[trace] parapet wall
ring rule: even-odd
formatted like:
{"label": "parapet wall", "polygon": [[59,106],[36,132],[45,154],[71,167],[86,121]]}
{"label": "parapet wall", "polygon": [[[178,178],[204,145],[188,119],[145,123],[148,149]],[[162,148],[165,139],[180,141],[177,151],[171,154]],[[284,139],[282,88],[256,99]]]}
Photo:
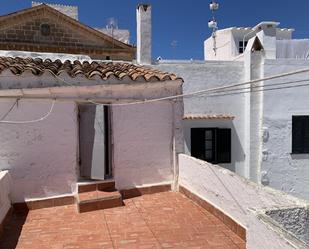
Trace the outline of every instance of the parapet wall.
{"label": "parapet wall", "polygon": [[279,207],[306,207],[308,203],[279,191],[253,183],[228,170],[222,168],[194,158],[186,155],[181,154],[179,157],[179,185],[185,188],[200,198],[205,200],[220,212],[227,215],[246,228],[247,249],[254,249],[268,248],[277,249],[287,249],[298,248],[294,243],[284,236],[284,234],[273,229],[259,218],[259,213],[278,208]]}
{"label": "parapet wall", "polygon": [[[8,171],[0,171],[0,227],[11,206],[10,196],[11,180]],[[0,228],[1,230],[1,226]]]}

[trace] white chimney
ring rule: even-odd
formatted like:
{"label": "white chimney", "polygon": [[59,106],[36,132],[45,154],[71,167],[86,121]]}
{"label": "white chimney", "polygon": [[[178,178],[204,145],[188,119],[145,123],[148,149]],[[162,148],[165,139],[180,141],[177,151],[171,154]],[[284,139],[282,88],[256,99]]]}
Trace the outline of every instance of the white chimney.
{"label": "white chimney", "polygon": [[140,64],[148,64],[148,65],[152,63],[152,52],[151,54],[152,46],[152,42],[151,44],[152,36],[152,22],[151,5],[147,4],[138,4],[137,9],[137,63]]}

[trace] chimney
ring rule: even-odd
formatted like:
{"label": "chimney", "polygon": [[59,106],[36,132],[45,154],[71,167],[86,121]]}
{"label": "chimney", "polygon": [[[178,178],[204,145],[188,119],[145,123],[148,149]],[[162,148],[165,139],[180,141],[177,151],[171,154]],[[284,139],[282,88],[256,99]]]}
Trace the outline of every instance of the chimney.
{"label": "chimney", "polygon": [[137,9],[137,63],[140,64],[148,64],[148,65],[152,63],[152,53],[151,55],[152,45],[151,41],[152,39],[152,34],[151,5],[149,4],[138,4]]}

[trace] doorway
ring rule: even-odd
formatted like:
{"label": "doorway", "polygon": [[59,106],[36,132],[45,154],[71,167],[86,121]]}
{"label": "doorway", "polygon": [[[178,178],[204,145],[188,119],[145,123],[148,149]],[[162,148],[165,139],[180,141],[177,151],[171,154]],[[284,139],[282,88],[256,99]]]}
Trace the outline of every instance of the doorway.
{"label": "doorway", "polygon": [[104,180],[112,177],[110,154],[110,112],[108,106],[89,104],[80,104],[78,109],[79,123],[79,156],[80,178],[84,180]]}

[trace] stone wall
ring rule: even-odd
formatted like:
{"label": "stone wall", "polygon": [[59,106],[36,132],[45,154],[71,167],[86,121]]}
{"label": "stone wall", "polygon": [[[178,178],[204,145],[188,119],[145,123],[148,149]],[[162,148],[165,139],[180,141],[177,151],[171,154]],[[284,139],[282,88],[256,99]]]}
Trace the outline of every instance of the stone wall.
{"label": "stone wall", "polygon": [[[67,5],[57,4],[46,4],[49,6],[74,19],[78,20],[78,6]],[[44,3],[38,2],[34,2],[33,0],[32,4],[32,8],[33,7],[43,4]]]}

